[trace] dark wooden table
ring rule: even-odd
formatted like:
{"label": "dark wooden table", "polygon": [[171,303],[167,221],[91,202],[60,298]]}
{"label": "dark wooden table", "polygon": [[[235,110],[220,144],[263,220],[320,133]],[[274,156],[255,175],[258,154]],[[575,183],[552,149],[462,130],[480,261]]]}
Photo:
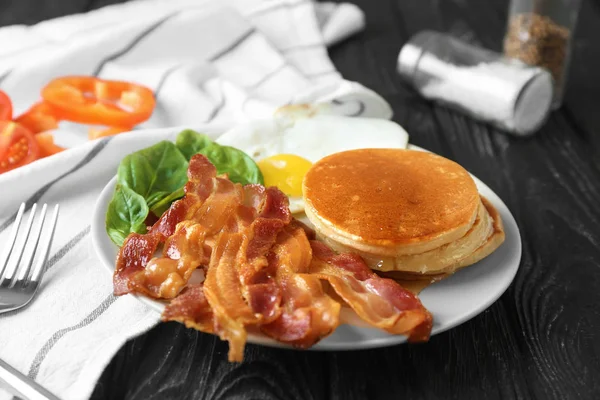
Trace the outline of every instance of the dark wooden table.
{"label": "dark wooden table", "polygon": [[[407,129],[414,143],[456,160],[488,184],[508,204],[520,227],[523,241],[523,256],[519,273],[507,292],[490,308],[472,320],[421,345],[405,345],[375,350],[343,352],[307,352],[283,350],[248,345],[243,364],[227,363],[227,345],[211,336],[187,329],[176,323],[163,324],[123,346],[104,372],[93,395],[92,399],[521,399],[600,399],[600,43],[600,0],[584,0],[575,37],[572,65],[565,104],[532,139],[517,139],[441,107],[426,102],[401,83],[395,72],[396,57],[402,44],[414,33],[426,28],[450,32],[478,44],[499,51],[505,27],[508,4],[506,0],[353,0],[366,12],[367,30],[330,50],[332,59],[345,77],[362,83],[384,96],[394,108],[394,119]],[[94,9],[120,0],[66,0],[62,1],[2,0],[0,7],[0,25],[35,22],[52,17]]]}

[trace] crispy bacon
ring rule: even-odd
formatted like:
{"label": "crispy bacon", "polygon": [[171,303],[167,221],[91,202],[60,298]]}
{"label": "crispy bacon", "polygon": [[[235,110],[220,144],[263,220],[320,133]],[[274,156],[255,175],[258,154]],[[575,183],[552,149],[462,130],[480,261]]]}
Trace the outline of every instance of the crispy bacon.
{"label": "crispy bacon", "polygon": [[394,334],[407,334],[410,341],[426,341],[429,337],[432,325],[432,316],[423,306],[416,296],[403,288],[393,280],[380,277],[370,270],[361,257],[355,254],[337,254],[321,242],[311,241],[313,256],[310,268],[311,273],[320,278],[328,281],[337,294],[364,320],[373,325]]}
{"label": "crispy bacon", "polygon": [[214,246],[204,286],[204,292],[215,316],[215,330],[221,339],[229,341],[229,359],[233,361],[242,361],[243,353],[247,335],[245,325],[256,322],[257,317],[245,300],[242,294],[241,283],[236,270],[237,258],[243,239],[243,235],[239,233],[227,233],[223,232],[218,237]]}
{"label": "crispy bacon", "polygon": [[173,203],[170,207],[149,230],[150,233],[157,233],[166,238],[174,234],[177,224],[190,218],[190,214],[194,212],[196,208],[203,204],[214,191],[215,179],[217,171],[213,164],[204,156],[194,156],[190,161],[187,174],[188,178],[188,183],[184,186],[185,197]]}
{"label": "crispy bacon", "polygon": [[306,235],[309,240],[315,240],[316,238],[316,234],[315,230],[307,225],[303,222],[297,219],[294,219],[293,222],[296,226],[301,227],[304,231]]}
{"label": "crispy bacon", "polygon": [[[246,228],[240,227],[236,233],[221,232],[213,249],[205,283],[205,294],[215,314],[217,333],[224,340],[228,340],[230,345],[229,356],[230,361],[242,361],[247,334],[245,326],[251,324],[264,324],[275,320],[281,313],[279,304],[281,300],[280,290],[272,276],[266,255],[275,242],[279,233],[291,220],[287,197],[276,188],[256,191],[254,187],[250,187],[248,194],[251,198],[241,202],[240,207],[256,207],[256,219]],[[257,199],[261,193],[263,199]]]}
{"label": "crispy bacon", "polygon": [[261,326],[261,330],[267,335],[280,341],[292,344],[298,347],[306,348],[312,346],[322,338],[330,334],[339,325],[340,304],[325,294],[319,277],[308,274],[312,256],[311,248],[303,227],[295,223],[286,227],[277,237],[277,242],[269,254],[269,262],[276,270],[276,280],[282,292],[282,315],[271,323]]}
{"label": "crispy bacon", "polygon": [[191,158],[189,163],[187,175],[188,177],[188,183],[186,183],[184,190],[187,195],[194,195],[194,200],[205,201],[212,192],[214,182],[217,172],[216,168],[204,155],[196,155]]}
{"label": "crispy bacon", "polygon": [[149,230],[149,233],[155,233],[159,235],[163,238],[166,238],[174,234],[176,227],[178,223],[185,220],[187,215],[187,210],[188,208],[186,202],[182,200],[176,200],[170,207],[152,226]]}
{"label": "crispy bacon", "polygon": [[144,271],[148,262],[153,256],[160,242],[160,238],[155,235],[144,235],[133,233],[130,234],[118,253],[113,280],[114,292],[115,295],[122,295],[135,290],[145,293],[143,285],[139,285],[139,274]]}
{"label": "crispy bacon", "polygon": [[212,333],[214,328],[214,318],[212,310],[205,296],[202,284],[193,284],[188,286],[182,291],[180,295],[175,298],[166,306],[162,316],[162,321],[177,321],[185,324],[189,328],[193,328],[208,333]]}

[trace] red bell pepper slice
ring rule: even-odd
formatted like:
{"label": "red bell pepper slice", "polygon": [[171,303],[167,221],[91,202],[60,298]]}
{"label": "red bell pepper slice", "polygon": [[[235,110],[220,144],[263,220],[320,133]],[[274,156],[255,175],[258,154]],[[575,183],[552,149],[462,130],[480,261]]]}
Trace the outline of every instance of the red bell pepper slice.
{"label": "red bell pepper slice", "polygon": [[34,137],[40,149],[40,158],[47,157],[58,153],[66,149],[60,146],[59,146],[54,143],[54,138],[52,134],[48,132],[44,132],[34,135]]}
{"label": "red bell pepper slice", "polygon": [[52,107],[43,102],[38,102],[32,106],[29,110],[17,117],[15,121],[29,129],[34,134],[50,130],[57,129],[59,126],[59,119],[55,114]]}
{"label": "red bell pepper slice", "polygon": [[88,140],[92,140],[103,137],[116,135],[120,133],[131,131],[134,128],[130,126],[131,127],[108,127],[103,129],[101,128],[97,128],[93,127],[89,128],[88,133]]}
{"label": "red bell pepper slice", "polygon": [[10,121],[12,118],[13,109],[12,107],[12,103],[9,97],[4,91],[0,90],[0,121]]}
{"label": "red bell pepper slice", "polygon": [[62,119],[80,123],[113,126],[133,126],[146,120],[151,116],[155,106],[155,101],[153,93],[150,89],[137,84],[121,81],[104,80],[93,77],[79,76],[71,76],[54,79],[42,89],[42,98],[54,111],[55,115]]}

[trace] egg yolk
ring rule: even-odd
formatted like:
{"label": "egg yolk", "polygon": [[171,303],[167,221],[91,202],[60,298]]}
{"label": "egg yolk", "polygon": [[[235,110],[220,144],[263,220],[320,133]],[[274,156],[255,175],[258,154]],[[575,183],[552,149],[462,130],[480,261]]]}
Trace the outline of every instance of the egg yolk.
{"label": "egg yolk", "polygon": [[262,173],[266,187],[275,186],[289,196],[302,196],[302,182],[305,175],[311,167],[311,162],[299,156],[291,154],[281,154],[269,157],[262,160],[257,163]]}

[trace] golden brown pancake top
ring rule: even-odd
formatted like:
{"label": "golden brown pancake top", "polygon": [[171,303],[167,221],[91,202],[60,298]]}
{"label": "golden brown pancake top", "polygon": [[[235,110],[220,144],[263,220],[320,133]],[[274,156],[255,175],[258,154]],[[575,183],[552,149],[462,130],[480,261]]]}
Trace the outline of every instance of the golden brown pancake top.
{"label": "golden brown pancake top", "polygon": [[453,161],[427,152],[396,149],[361,149],[332,154],[315,163],[304,178],[303,189],[306,202],[320,218],[332,224],[336,229],[359,238],[363,242],[387,245],[414,243],[432,239],[472,221],[479,203],[479,195],[476,185],[466,170]]}

